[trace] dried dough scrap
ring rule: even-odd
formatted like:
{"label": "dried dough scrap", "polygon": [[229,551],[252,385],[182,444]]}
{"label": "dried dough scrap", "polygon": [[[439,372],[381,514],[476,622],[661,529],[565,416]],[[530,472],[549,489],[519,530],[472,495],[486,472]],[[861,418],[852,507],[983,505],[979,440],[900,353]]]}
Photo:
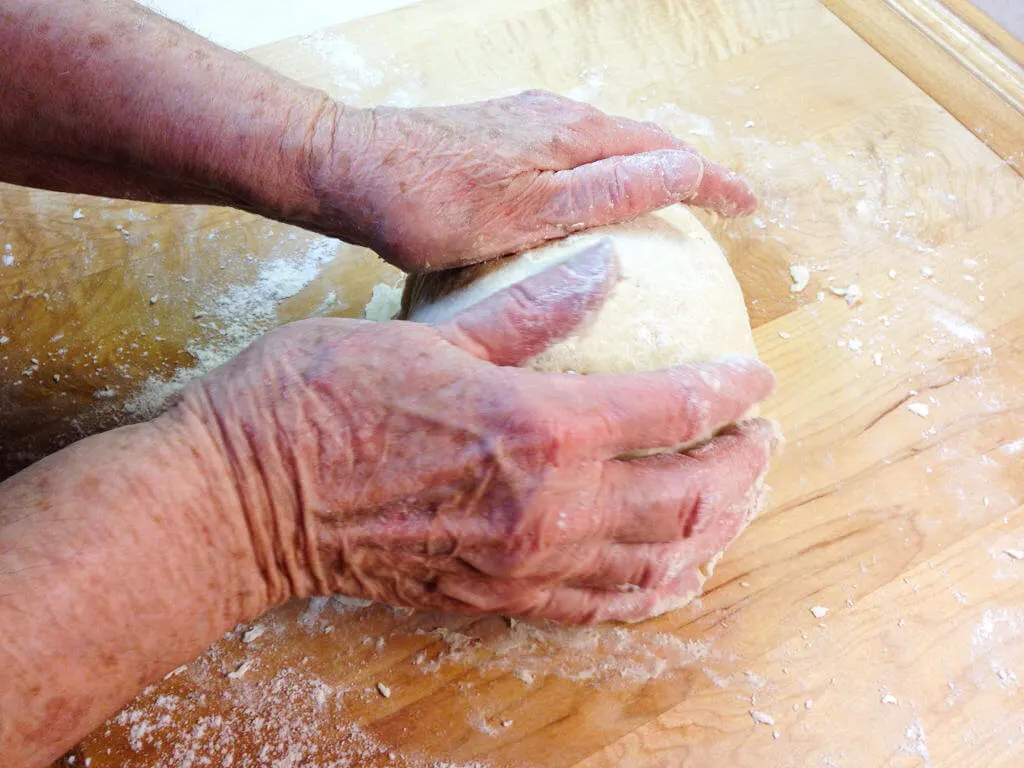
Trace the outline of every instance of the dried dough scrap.
{"label": "dried dough scrap", "polygon": [[[620,263],[620,280],[599,313],[581,332],[556,344],[527,363],[532,368],[549,371],[573,371],[583,374],[630,372],[666,368],[677,364],[705,361],[738,354],[757,356],[741,289],[720,247],[688,208],[678,204],[628,223],[598,228],[517,255],[489,263],[439,273],[411,276],[406,283],[400,317],[421,322],[444,322],[463,309],[512,284],[568,258],[602,238],[611,238]],[[697,580],[702,586],[718,555],[699,572]],[[752,506],[748,520],[760,509],[762,493]]]}

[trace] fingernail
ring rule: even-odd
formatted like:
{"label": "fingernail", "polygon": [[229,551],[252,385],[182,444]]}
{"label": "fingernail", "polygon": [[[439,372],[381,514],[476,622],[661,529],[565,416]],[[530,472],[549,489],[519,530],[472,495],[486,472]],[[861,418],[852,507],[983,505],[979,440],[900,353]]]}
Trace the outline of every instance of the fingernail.
{"label": "fingernail", "polygon": [[565,268],[581,280],[594,281],[602,281],[614,279],[618,276],[618,258],[614,244],[610,237],[605,237],[586,247],[573,256],[564,263]]}

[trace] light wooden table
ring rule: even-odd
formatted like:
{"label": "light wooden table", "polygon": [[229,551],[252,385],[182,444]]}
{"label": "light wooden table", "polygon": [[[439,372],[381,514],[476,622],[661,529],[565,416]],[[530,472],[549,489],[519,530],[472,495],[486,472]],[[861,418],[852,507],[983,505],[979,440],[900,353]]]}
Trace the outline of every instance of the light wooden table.
{"label": "light wooden table", "polygon": [[[781,421],[789,442],[770,477],[775,505],[747,531],[719,566],[706,597],[690,607],[635,628],[575,630],[397,612],[334,602],[286,606],[244,639],[242,627],[185,669],[144,694],[74,752],[76,766],[272,765],[807,766],[1018,766],[1024,756],[1024,447],[1024,126],[1020,46],[953,0],[679,0],[524,0],[513,2],[436,1],[256,50],[256,58],[355,103],[425,104],[476,99],[542,86],[623,114],[657,121],[752,177],[765,201],[759,215],[741,222],[708,222],[727,250],[748,298],[759,348],[781,382],[765,413]],[[231,211],[130,205],[3,188],[0,287],[0,463],[6,472],[83,433],[148,412],[168,389],[273,324],[312,314],[359,315],[374,284],[399,278],[370,254]],[[812,269],[806,290],[790,292],[789,266]],[[859,285],[859,302],[835,293]]]}

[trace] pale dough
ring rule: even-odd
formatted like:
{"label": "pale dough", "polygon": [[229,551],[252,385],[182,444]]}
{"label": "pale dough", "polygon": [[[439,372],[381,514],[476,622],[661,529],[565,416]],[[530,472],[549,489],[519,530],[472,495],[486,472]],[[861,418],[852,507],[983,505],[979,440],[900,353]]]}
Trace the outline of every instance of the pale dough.
{"label": "pale dough", "polygon": [[[507,259],[443,273],[410,276],[405,287],[401,317],[422,322],[439,323],[492,294],[564,260],[602,238],[611,238],[619,260],[620,279],[598,314],[579,333],[560,342],[529,361],[528,366],[545,371],[571,371],[582,374],[617,373],[667,368],[678,364],[706,361],[738,354],[757,357],[742,291],[720,247],[688,208],[676,205],[628,223],[594,229]],[[763,484],[759,483],[746,517],[748,523],[764,504]],[[679,607],[696,596],[697,592],[665,601],[654,613]],[[698,569],[697,582],[701,587],[722,553]],[[659,452],[647,450],[629,456]],[[678,445],[660,452],[681,449]]]}
{"label": "pale dough", "polygon": [[568,258],[599,239],[610,237],[619,259],[621,278],[596,318],[581,333],[556,344],[529,362],[529,366],[542,370],[593,373],[629,372],[664,368],[683,363],[704,361],[735,354],[757,356],[741,289],[720,247],[688,208],[676,205],[628,223],[594,229],[499,262],[467,268],[480,274],[454,282],[448,273],[414,277],[407,283],[403,314],[409,319],[422,322],[440,323],[497,291]]}

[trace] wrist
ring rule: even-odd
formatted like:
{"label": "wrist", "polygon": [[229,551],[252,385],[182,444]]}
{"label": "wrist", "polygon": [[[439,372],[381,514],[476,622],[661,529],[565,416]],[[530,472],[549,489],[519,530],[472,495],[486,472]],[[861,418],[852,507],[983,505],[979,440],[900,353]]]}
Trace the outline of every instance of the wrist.
{"label": "wrist", "polygon": [[371,239],[366,231],[363,213],[366,206],[362,197],[367,192],[365,179],[360,180],[360,165],[366,161],[373,134],[374,110],[347,105],[320,94],[319,101],[311,101],[305,110],[305,117],[295,120],[291,129],[293,134],[287,143],[291,158],[284,160],[284,166],[293,169],[289,176],[297,182],[272,204],[271,217],[359,245],[368,245]]}
{"label": "wrist", "polygon": [[176,407],[160,418],[184,435],[194,472],[205,475],[203,483],[223,524],[223,537],[234,546],[232,558],[239,568],[235,576],[238,587],[253,601],[249,607],[239,605],[240,612],[248,611],[248,619],[293,597],[325,594],[327,589],[317,548],[316,522],[311,511],[317,504],[307,487],[305,465],[296,457],[296,448],[281,434],[282,426],[273,418],[274,407],[262,397],[264,388],[243,378],[215,375],[189,387]]}
{"label": "wrist", "polygon": [[[259,573],[252,568],[250,537],[213,445],[184,419],[173,412],[154,421],[92,436],[47,458],[0,484],[0,631],[0,663],[6,676],[0,688],[0,723],[0,752],[18,764],[60,754],[148,683],[191,659],[237,623],[255,618],[271,604]],[[55,712],[74,712],[48,728]]]}
{"label": "wrist", "polygon": [[154,509],[156,515],[168,522],[165,544],[172,567],[176,559],[182,561],[176,579],[191,581],[183,573],[196,573],[193,602],[210,611],[210,619],[227,628],[251,620],[283,601],[284,596],[275,593],[264,579],[255,548],[259,542],[254,536],[226,457],[210,432],[189,415],[176,407],[154,420],[137,427],[150,433],[141,442],[152,446],[149,467],[156,466],[162,478],[151,482],[151,487],[164,488],[164,504]]}

